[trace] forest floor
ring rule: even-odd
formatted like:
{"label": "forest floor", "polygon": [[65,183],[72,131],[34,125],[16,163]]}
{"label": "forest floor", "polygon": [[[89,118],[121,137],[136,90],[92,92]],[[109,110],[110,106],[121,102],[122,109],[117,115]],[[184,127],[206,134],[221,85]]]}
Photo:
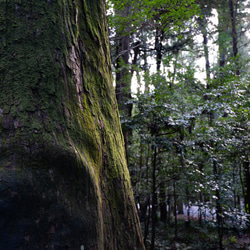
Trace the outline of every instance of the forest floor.
{"label": "forest floor", "polygon": [[[175,234],[175,227],[173,222],[168,225],[158,221],[156,231],[155,250],[214,250],[219,249],[218,242],[218,235],[216,227],[213,223],[207,223],[203,222],[201,226],[198,220],[192,220],[188,223],[182,218],[178,218],[177,237]],[[224,250],[234,250],[239,249],[246,250],[250,250],[250,230],[248,229],[243,230],[239,231],[234,228],[224,228],[224,232],[223,243]],[[150,250],[151,240],[151,233],[150,231],[146,241],[146,248]],[[144,233],[144,224],[142,221],[142,229]]]}

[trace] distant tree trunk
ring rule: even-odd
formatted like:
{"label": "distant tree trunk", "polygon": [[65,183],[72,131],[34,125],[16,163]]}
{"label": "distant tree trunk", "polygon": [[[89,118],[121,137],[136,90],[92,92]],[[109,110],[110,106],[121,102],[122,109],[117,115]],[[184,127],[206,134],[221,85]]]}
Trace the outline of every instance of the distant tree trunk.
{"label": "distant tree trunk", "polygon": [[209,85],[211,77],[210,72],[211,71],[210,66],[209,54],[208,45],[207,23],[207,19],[205,15],[205,13],[203,13],[204,17],[203,18],[199,17],[198,20],[203,38],[203,45],[205,60],[206,77],[207,81],[207,88],[208,90],[210,86]]}
{"label": "distant tree trunk", "polygon": [[220,74],[219,78],[221,82],[223,82],[224,74],[224,68],[226,63],[227,55],[228,50],[227,50],[229,38],[228,34],[229,26],[230,21],[228,13],[228,8],[226,8],[223,6],[219,5],[218,9],[217,7],[218,15],[218,36],[219,56],[219,60]]}
{"label": "distant tree trunk", "polygon": [[143,70],[145,78],[144,77],[144,82],[145,86],[144,93],[145,93],[149,92],[150,88],[149,90],[149,83],[147,79],[147,78],[149,75],[149,69],[148,58],[147,45],[148,35],[147,31],[143,31],[142,34],[142,45],[143,53],[142,57],[144,61],[143,66]]}
{"label": "distant tree trunk", "polygon": [[160,190],[159,194],[160,202],[160,220],[165,223],[166,223],[167,217],[167,211],[166,207],[167,209],[166,198],[166,190],[165,183],[163,180],[160,184]]}
{"label": "distant tree trunk", "polygon": [[186,202],[185,206],[187,210],[187,220],[188,224],[187,222],[188,226],[190,223],[190,192],[187,184],[186,189],[187,203]]}
{"label": "distant tree trunk", "polygon": [[145,204],[146,206],[146,213],[144,214],[147,214],[147,209],[148,211],[148,216],[145,216],[144,225],[145,225],[144,232],[144,243],[146,246],[147,236],[148,238],[149,228],[151,215],[150,200],[150,195],[149,198],[148,196]]}
{"label": "distant tree trunk", "polygon": [[248,214],[250,214],[250,173],[249,160],[245,160],[243,163],[244,174],[245,178],[245,188],[244,192],[245,204],[245,209]]}
{"label": "distant tree trunk", "polygon": [[0,154],[0,249],[10,250],[21,249],[144,249],[140,228],[125,158],[123,138],[119,121],[117,104],[111,78],[111,67],[105,13],[105,4],[103,0],[47,1],[29,0],[31,1],[1,1],[0,6]]}
{"label": "distant tree trunk", "polygon": [[171,209],[172,211],[171,207],[172,209],[171,194],[168,194],[167,197],[167,207],[168,205],[167,214],[167,222],[170,226],[171,220],[171,211],[172,213]]}
{"label": "distant tree trunk", "polygon": [[[218,187],[217,187],[215,192],[216,196],[216,216],[217,226],[219,241],[219,249],[222,250],[223,248],[223,222],[222,209],[221,204],[220,191]],[[219,180],[218,181],[219,174],[218,170],[217,163],[215,160],[213,163],[213,171],[215,178],[215,184],[219,186],[218,184],[217,184]]]}
{"label": "distant tree trunk", "polygon": [[131,109],[127,109],[125,103],[131,96],[130,89],[130,84],[129,63],[129,53],[130,39],[129,35],[126,35],[118,40],[117,43],[117,49],[116,53],[120,56],[117,58],[116,67],[116,89],[115,87],[116,92],[116,96],[119,106],[120,110],[124,110],[128,111],[125,113],[129,114]]}
{"label": "distant tree trunk", "polygon": [[142,42],[138,41],[136,42],[132,45],[133,47],[133,53],[134,51],[133,56],[132,64],[131,73],[131,80],[133,76],[133,75],[136,70],[137,63],[140,53],[140,49],[141,43]]}
{"label": "distant tree trunk", "polygon": [[177,202],[176,187],[176,181],[174,178],[173,182],[173,186],[174,198],[174,207],[173,211],[174,213],[174,217],[175,233],[175,237],[179,236],[178,235],[178,231],[177,216]]}
{"label": "distant tree trunk", "polygon": [[157,152],[157,148],[154,144],[154,151],[152,165],[153,169],[152,176],[152,213],[151,217],[152,225],[151,242],[150,250],[154,250],[155,248],[155,242],[156,228],[157,210],[157,195],[156,188],[157,190],[156,183],[156,168]]}
{"label": "distant tree trunk", "polygon": [[199,198],[200,202],[199,209],[199,225],[202,226],[202,208],[201,210],[203,202],[202,196],[202,192],[199,192]]}
{"label": "distant tree trunk", "polygon": [[173,88],[175,82],[177,69],[178,65],[177,63],[178,63],[179,50],[177,48],[177,50],[173,52],[175,56],[175,58],[173,68],[173,72],[172,79],[170,79],[169,88],[172,89],[172,86]]}
{"label": "distant tree trunk", "polygon": [[[148,236],[149,230],[150,221],[151,217],[150,198],[150,193],[148,193],[145,200],[146,209],[145,214],[145,219],[144,223],[145,227],[144,232],[144,243],[146,246],[146,241]],[[150,145],[148,142],[147,147],[147,152],[145,166],[146,164],[146,185],[148,188],[149,182],[149,167],[150,149]],[[147,214],[147,209],[148,211],[148,216],[146,216]],[[148,192],[150,192],[149,190]]]}
{"label": "distant tree trunk", "polygon": [[178,214],[184,214],[183,207],[183,202],[180,198],[177,202],[177,206]]}
{"label": "distant tree trunk", "polygon": [[156,69],[158,73],[160,70],[161,65],[162,61],[162,42],[164,37],[164,33],[163,29],[159,26],[157,26],[156,31],[155,38],[155,42],[156,58]]}
{"label": "distant tree trunk", "polygon": [[[132,104],[127,102],[132,99],[131,92],[131,75],[129,67],[130,67],[129,63],[130,45],[130,34],[123,35],[118,32],[118,37],[116,49],[117,58],[116,65],[116,84],[115,88],[117,103],[118,101],[118,106],[121,116],[126,118],[131,117],[132,113],[132,108],[133,108]],[[124,127],[122,128],[125,142],[126,155],[128,158],[128,153],[129,137],[133,131]],[[125,17],[129,15],[131,7],[128,3],[121,12],[121,10],[117,11],[119,16]],[[129,27],[127,26],[123,32],[129,33]]]}
{"label": "distant tree trunk", "polygon": [[238,37],[236,27],[236,8],[234,8],[234,5],[232,0],[230,0],[228,1],[230,13],[231,18],[232,34],[232,38],[233,54],[236,60],[236,75],[240,75],[240,71],[239,68],[237,56],[238,54]]}

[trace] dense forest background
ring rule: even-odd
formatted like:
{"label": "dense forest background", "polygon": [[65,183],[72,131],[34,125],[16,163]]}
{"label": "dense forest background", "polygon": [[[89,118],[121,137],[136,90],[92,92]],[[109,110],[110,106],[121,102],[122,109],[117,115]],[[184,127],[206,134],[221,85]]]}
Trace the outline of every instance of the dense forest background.
{"label": "dense forest background", "polygon": [[[173,246],[165,249],[247,249],[250,243],[247,239],[250,220],[250,168],[249,164],[250,142],[249,134],[250,124],[249,41],[250,37],[249,26],[249,1],[243,0],[186,0],[182,1],[160,0],[108,0],[107,5],[112,62],[115,82],[116,97],[118,101],[126,148],[127,160],[131,175],[134,192],[144,234],[144,241],[149,249],[163,249],[168,246]],[[191,212],[195,206],[198,212],[193,216]]]}

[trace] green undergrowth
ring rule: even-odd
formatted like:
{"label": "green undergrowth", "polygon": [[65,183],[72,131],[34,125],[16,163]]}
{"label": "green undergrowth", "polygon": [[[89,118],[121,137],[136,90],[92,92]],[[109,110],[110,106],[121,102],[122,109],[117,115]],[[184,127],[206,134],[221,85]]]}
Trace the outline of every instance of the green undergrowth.
{"label": "green undergrowth", "polygon": [[[191,221],[189,225],[186,220],[178,220],[178,232],[176,237],[175,232],[173,223],[168,225],[161,222],[157,223],[156,231],[155,248],[157,250],[169,249],[170,250],[201,250],[199,249],[214,250],[219,249],[218,240],[218,235],[217,228],[212,224],[206,224],[200,225],[198,221]],[[246,249],[250,249],[250,235],[248,230],[237,230],[234,228],[224,228],[223,246],[225,250]],[[151,241],[151,230],[147,239],[147,249],[150,249]],[[142,222],[142,229],[144,232],[144,226]]]}

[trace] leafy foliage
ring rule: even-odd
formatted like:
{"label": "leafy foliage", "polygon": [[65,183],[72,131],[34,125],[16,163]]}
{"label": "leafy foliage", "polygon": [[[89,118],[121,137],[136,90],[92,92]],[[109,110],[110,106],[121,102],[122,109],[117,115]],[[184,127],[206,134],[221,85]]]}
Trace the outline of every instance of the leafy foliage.
{"label": "leafy foliage", "polygon": [[[145,225],[145,241],[148,237],[147,230],[151,222],[153,235],[154,221],[158,221],[157,216],[164,222],[174,226],[176,237],[178,233],[177,212],[181,213],[185,203],[188,210],[193,203],[199,207],[198,217],[201,225],[206,223],[218,229],[218,245],[222,250],[224,229],[235,228],[240,231],[249,226],[250,202],[249,142],[250,116],[248,60],[243,54],[235,54],[235,47],[248,39],[245,35],[238,38],[238,43],[232,47],[233,26],[231,22],[230,9],[223,11],[221,6],[228,6],[228,1],[156,1],[122,1],[110,1],[116,10],[122,11],[126,6],[130,6],[130,13],[124,18],[114,12],[110,19],[110,27],[122,31],[127,27],[126,31],[131,37],[131,45],[139,42],[140,57],[135,64],[126,65],[137,72],[138,86],[138,91],[134,94],[134,98],[128,101],[133,107],[133,117],[121,116],[122,126],[133,131],[128,152],[128,162],[135,194],[140,207],[141,217]],[[245,23],[244,15],[240,12],[235,20],[237,31],[242,30],[241,25]],[[206,79],[202,79],[197,60],[201,58],[205,59],[204,71],[206,71]],[[156,72],[148,64],[154,60],[157,67]],[[240,1],[234,1],[234,12],[237,6],[242,6]],[[213,211],[210,217],[203,211],[207,210]],[[211,60],[211,54],[216,52],[216,56]],[[134,53],[132,48],[130,53],[131,59]],[[217,50],[212,52],[212,48],[216,45]],[[218,19],[218,24],[210,18]],[[203,42],[196,41],[203,37]],[[198,10],[197,3],[202,10]],[[158,212],[154,214],[155,207]]]}

